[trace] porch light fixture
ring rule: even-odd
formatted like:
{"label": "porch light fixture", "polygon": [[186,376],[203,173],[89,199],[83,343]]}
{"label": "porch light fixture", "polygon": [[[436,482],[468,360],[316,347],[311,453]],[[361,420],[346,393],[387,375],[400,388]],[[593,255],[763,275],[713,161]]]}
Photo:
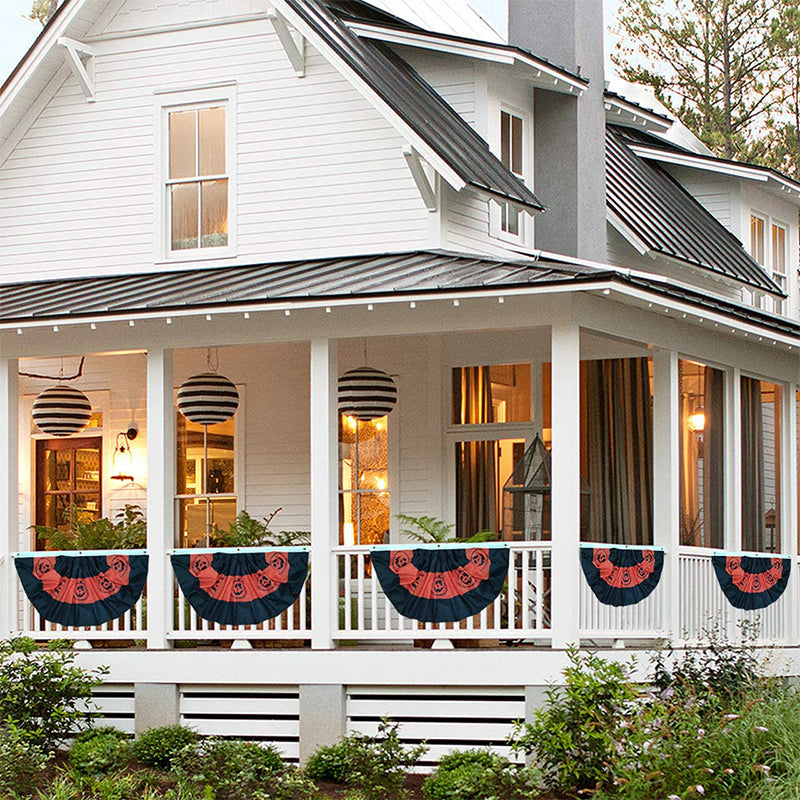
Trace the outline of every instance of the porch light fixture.
{"label": "porch light fixture", "polygon": [[117,434],[114,452],[112,460],[112,480],[134,482],[134,476],[132,475],[133,467],[133,459],[131,451],[130,442],[136,438],[138,434],[138,428],[132,424],[127,430]]}
{"label": "porch light fixture", "polygon": [[703,408],[701,406],[689,416],[687,422],[687,426],[690,431],[699,433],[704,431],[706,423],[706,416]]}

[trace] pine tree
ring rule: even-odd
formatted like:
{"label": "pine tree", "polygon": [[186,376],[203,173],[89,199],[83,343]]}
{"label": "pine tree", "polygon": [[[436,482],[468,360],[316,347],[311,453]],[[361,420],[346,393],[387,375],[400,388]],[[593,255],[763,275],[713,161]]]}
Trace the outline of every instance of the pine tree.
{"label": "pine tree", "polygon": [[29,19],[37,20],[44,27],[49,21],[55,13],[59,4],[59,0],[34,0],[29,15]]}

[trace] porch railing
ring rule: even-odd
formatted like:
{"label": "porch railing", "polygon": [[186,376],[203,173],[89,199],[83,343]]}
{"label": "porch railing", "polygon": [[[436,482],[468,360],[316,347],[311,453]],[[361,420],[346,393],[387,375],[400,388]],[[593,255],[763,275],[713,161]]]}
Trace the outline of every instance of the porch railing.
{"label": "porch railing", "polygon": [[549,542],[509,543],[509,565],[506,583],[499,597],[479,614],[457,623],[422,623],[400,615],[383,592],[370,562],[370,549],[367,545],[335,548],[339,589],[339,626],[333,637],[340,640],[384,640],[487,639],[518,640],[550,639],[550,562],[551,546]]}

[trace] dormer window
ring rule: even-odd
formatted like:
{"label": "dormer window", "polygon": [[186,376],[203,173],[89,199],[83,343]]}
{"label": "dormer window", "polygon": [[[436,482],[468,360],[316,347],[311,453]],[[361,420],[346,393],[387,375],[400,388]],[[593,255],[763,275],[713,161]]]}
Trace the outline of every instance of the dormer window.
{"label": "dormer window", "polygon": [[224,247],[228,245],[229,180],[227,170],[226,143],[226,107],[219,105],[170,110],[168,115],[169,149],[169,174],[167,182],[168,206],[170,210],[170,251]]}
{"label": "dormer window", "polygon": [[[515,175],[524,181],[524,124],[522,118],[504,109],[501,113],[501,162]],[[513,237],[521,237],[523,220],[522,213],[509,204],[502,204],[501,209],[501,231]]]}

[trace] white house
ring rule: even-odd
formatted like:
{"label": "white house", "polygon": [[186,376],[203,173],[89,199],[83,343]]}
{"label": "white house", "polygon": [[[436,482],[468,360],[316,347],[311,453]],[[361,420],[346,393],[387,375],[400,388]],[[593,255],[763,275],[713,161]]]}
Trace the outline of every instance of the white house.
{"label": "white house", "polygon": [[[275,742],[294,760],[349,730],[374,730],[383,714],[401,720],[404,739],[430,741],[432,760],[459,744],[502,743],[511,721],[525,715],[563,668],[569,643],[602,649],[695,644],[712,623],[736,641],[743,620],[752,623],[758,643],[777,647],[782,672],[800,674],[800,579],[798,572],[798,406],[800,402],[799,183],[773,171],[714,158],[671,118],[604,88],[601,0],[509,0],[509,30],[498,32],[458,0],[66,0],[0,91],[0,555],[0,634],[79,640],[81,663],[110,665],[102,703],[107,720],[131,730],[182,719],[200,730]],[[93,517],[112,517],[128,503],[147,507],[149,569],[144,599],[116,620],[89,628],[45,620],[20,589],[13,555],[39,549],[31,525],[60,523],[71,504]],[[170,566],[171,551],[202,543],[211,526],[226,527],[241,510],[262,518],[280,507],[275,529],[310,531],[310,575],[293,606],[263,623],[233,626],[204,620],[188,605]],[[478,613],[453,623],[418,622],[396,611],[371,564],[375,546],[404,544],[399,514],[442,518],[463,538],[485,528],[497,531],[510,563],[499,595]],[[650,596],[626,607],[601,603],[581,571],[582,542],[663,553],[663,573]],[[760,611],[738,609],[723,595],[711,558],[762,552],[783,572],[784,593]],[[204,431],[176,411],[176,390],[191,376],[211,370],[232,380],[241,398],[236,415]],[[337,378],[365,364],[394,377],[399,399],[389,415],[362,423],[337,411]],[[47,435],[32,420],[33,401],[61,375],[92,402],[91,423],[70,437]],[[517,483],[525,452],[543,459],[536,481]],[[119,444],[130,448],[131,464],[119,466]],[[510,484],[531,490],[520,502]]]}

